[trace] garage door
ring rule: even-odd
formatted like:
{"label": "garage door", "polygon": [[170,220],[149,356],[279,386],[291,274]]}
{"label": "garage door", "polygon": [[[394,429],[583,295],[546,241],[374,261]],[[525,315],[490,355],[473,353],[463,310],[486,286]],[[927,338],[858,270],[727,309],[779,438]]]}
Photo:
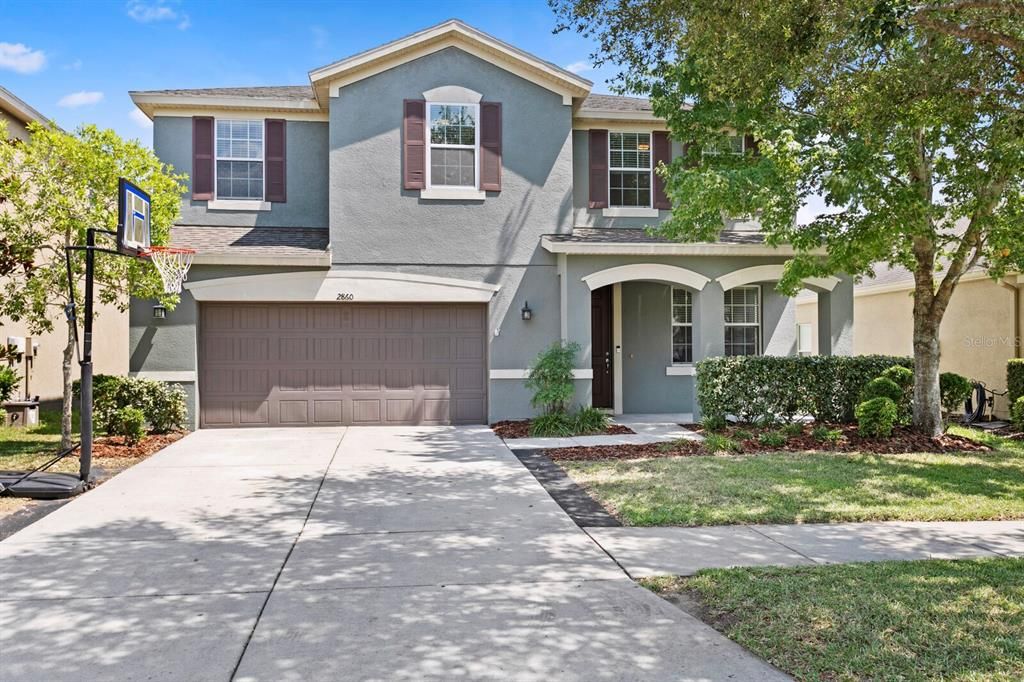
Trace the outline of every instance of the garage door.
{"label": "garage door", "polygon": [[200,426],[205,427],[484,423],[486,419],[486,305],[476,304],[291,304],[209,303],[201,305],[199,360]]}

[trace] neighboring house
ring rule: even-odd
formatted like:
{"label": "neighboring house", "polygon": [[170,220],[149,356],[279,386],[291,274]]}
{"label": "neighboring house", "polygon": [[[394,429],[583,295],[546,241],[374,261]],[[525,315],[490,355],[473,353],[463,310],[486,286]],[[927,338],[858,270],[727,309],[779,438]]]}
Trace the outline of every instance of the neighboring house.
{"label": "neighboring house", "polygon": [[[33,335],[25,323],[0,318],[0,344],[8,344],[10,340],[31,337],[38,346],[38,354],[29,361],[19,360],[14,365],[24,379],[27,368],[30,397],[38,395],[43,402],[60,401],[63,393],[62,354],[67,342],[67,327],[63,315],[56,311],[53,318],[54,331],[41,335]],[[128,367],[128,314],[117,310],[115,306],[97,304],[95,330],[94,360],[97,373],[126,374]],[[33,122],[46,123],[47,118],[0,85],[0,119],[6,122],[8,139],[25,141],[29,139],[28,124]],[[24,383],[15,396],[24,398]],[[79,370],[76,362],[73,369],[77,379]],[[7,209],[0,202],[0,212]]]}
{"label": "neighboring house", "polygon": [[[980,268],[965,274],[953,295],[944,317],[940,331],[941,370],[956,372],[998,391],[1006,390],[1006,368],[1008,359],[1024,357],[1024,276],[1012,275],[996,282]],[[854,354],[913,355],[913,275],[909,270],[881,265],[875,268],[875,278],[866,278],[854,287]],[[798,297],[798,320],[812,345],[816,336],[817,308],[810,298]],[[1008,417],[1009,409],[1006,398],[996,398],[995,413],[1002,418]]]}
{"label": "neighboring house", "polygon": [[[795,302],[773,290],[789,250],[766,247],[754,226],[730,223],[716,243],[680,244],[649,237],[643,228],[669,216],[669,204],[653,167],[682,152],[645,100],[590,94],[591,82],[465,25],[450,21],[310,72],[310,85],[132,92],[133,101],[154,121],[154,148],[159,157],[192,178],[181,221],[171,234],[174,244],[199,249],[180,304],[166,319],[154,319],[149,301],[132,302],[131,370],[187,386],[198,425],[479,423],[534,414],[523,381],[536,354],[560,339],[580,343],[575,400],[622,413],[694,413],[694,363],[708,356],[749,353],[793,354],[796,350]],[[845,277],[815,279],[826,328],[821,353],[849,353],[852,348],[852,281]]]}

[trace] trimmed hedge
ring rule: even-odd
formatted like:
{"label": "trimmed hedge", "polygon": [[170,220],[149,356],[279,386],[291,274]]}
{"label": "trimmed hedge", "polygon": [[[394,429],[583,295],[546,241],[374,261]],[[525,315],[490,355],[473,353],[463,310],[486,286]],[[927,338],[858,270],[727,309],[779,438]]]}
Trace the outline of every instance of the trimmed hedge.
{"label": "trimmed hedge", "polygon": [[1008,361],[1007,370],[1007,383],[1009,403],[1013,406],[1019,398],[1024,397],[1024,359],[1012,359]]}
{"label": "trimmed hedge", "polygon": [[1011,409],[1011,418],[1015,426],[1020,429],[1024,429],[1024,396],[1021,396],[1016,400]]}
{"label": "trimmed hedge", "polygon": [[864,387],[891,366],[913,367],[913,358],[876,355],[864,356],[815,356],[797,357],[759,356],[711,358],[697,363],[697,400],[705,417],[714,420],[731,414],[746,422],[774,421],[779,418],[790,420],[801,414],[809,414],[821,422],[852,422]]}

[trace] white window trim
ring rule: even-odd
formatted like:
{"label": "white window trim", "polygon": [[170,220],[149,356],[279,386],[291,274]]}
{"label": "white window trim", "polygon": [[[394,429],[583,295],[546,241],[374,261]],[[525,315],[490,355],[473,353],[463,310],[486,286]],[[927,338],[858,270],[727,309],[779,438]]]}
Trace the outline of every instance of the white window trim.
{"label": "white window trim", "polygon": [[[466,197],[459,197],[454,195],[468,191],[480,192],[480,110],[479,103],[426,101],[426,110],[425,141],[426,147],[425,190],[421,192],[421,198],[436,199],[467,198],[478,199],[478,196]],[[431,142],[430,110],[432,106],[446,106],[469,107],[474,110],[475,131],[474,138],[474,145],[435,144]],[[474,186],[452,185],[440,185],[435,188],[432,183],[431,160],[431,151],[436,146],[440,148],[467,149],[472,148],[474,152],[474,178],[475,182]],[[442,193],[448,193],[447,197]]]}
{"label": "white window trim", "polygon": [[[214,119],[214,148],[213,193],[214,199],[208,201],[207,210],[245,210],[270,211],[269,203],[265,201],[266,193],[266,118],[238,117],[220,117]],[[257,199],[228,198],[220,199],[218,194],[217,167],[219,160],[232,161],[256,161],[256,159],[248,158],[220,157],[217,153],[217,125],[219,121],[259,121],[263,131],[262,146],[261,144],[262,154],[259,160],[263,166],[261,198]]]}
{"label": "white window trim", "polygon": [[752,289],[757,291],[757,304],[756,308],[757,318],[756,322],[752,323],[745,322],[741,323],[732,322],[727,324],[724,320],[724,311],[727,304],[723,305],[723,322],[724,328],[735,327],[753,327],[757,328],[757,340],[755,356],[763,355],[763,346],[764,344],[762,322],[762,311],[763,301],[761,287],[760,285],[744,285],[731,288],[729,291],[741,289]]}
{"label": "white window trim", "polygon": [[659,210],[654,208],[632,207],[609,207],[602,210],[602,217],[625,217],[648,218],[655,218],[659,217]]}
{"label": "white window trim", "polygon": [[[683,287],[673,286],[670,289],[669,307],[670,335],[670,357],[672,367],[692,367],[694,363],[692,359],[694,351],[693,336],[693,313],[694,309],[693,292]],[[677,327],[689,327],[691,331],[691,362],[674,362],[674,329]],[[676,290],[684,291],[690,295],[690,323],[676,323],[674,315],[674,294]],[[667,371],[667,375],[674,375],[669,373]]]}
{"label": "white window trim", "polygon": [[[746,135],[736,134],[738,135],[726,135],[727,138],[738,137],[741,143],[739,152],[730,152],[726,153],[738,157],[743,156],[746,152]],[[717,150],[708,152],[706,147],[701,151],[702,157],[707,156],[719,156],[723,154]]]}
{"label": "white window trim", "polygon": [[[653,132],[649,131],[609,131],[606,144],[608,156],[606,160],[608,170],[606,180],[607,184],[608,208],[604,209],[603,214],[611,217],[658,217],[658,212],[653,207],[654,182],[653,175],[654,156],[653,139]],[[611,186],[610,179],[613,171],[642,172],[642,168],[631,168],[613,167],[611,161],[612,148],[611,147],[611,134],[647,134],[649,138],[650,149],[648,173],[650,177],[649,201],[647,206],[614,206],[611,202]],[[625,214],[621,213],[617,216],[613,213],[607,215],[604,211],[621,211],[626,210]],[[632,210],[645,211],[644,214],[630,216],[629,214]],[[653,212],[651,215],[645,212]]]}

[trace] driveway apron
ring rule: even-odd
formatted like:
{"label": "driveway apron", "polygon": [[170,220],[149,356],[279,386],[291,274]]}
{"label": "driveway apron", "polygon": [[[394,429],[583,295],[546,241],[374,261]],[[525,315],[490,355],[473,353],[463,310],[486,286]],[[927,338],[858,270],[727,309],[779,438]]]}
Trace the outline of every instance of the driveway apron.
{"label": "driveway apron", "polygon": [[568,518],[505,446],[486,427],[368,427],[344,429],[201,430],[0,543],[0,642],[5,680],[160,679],[174,680],[553,679],[674,680],[785,679],[783,675],[700,622],[632,583],[610,557]]}

